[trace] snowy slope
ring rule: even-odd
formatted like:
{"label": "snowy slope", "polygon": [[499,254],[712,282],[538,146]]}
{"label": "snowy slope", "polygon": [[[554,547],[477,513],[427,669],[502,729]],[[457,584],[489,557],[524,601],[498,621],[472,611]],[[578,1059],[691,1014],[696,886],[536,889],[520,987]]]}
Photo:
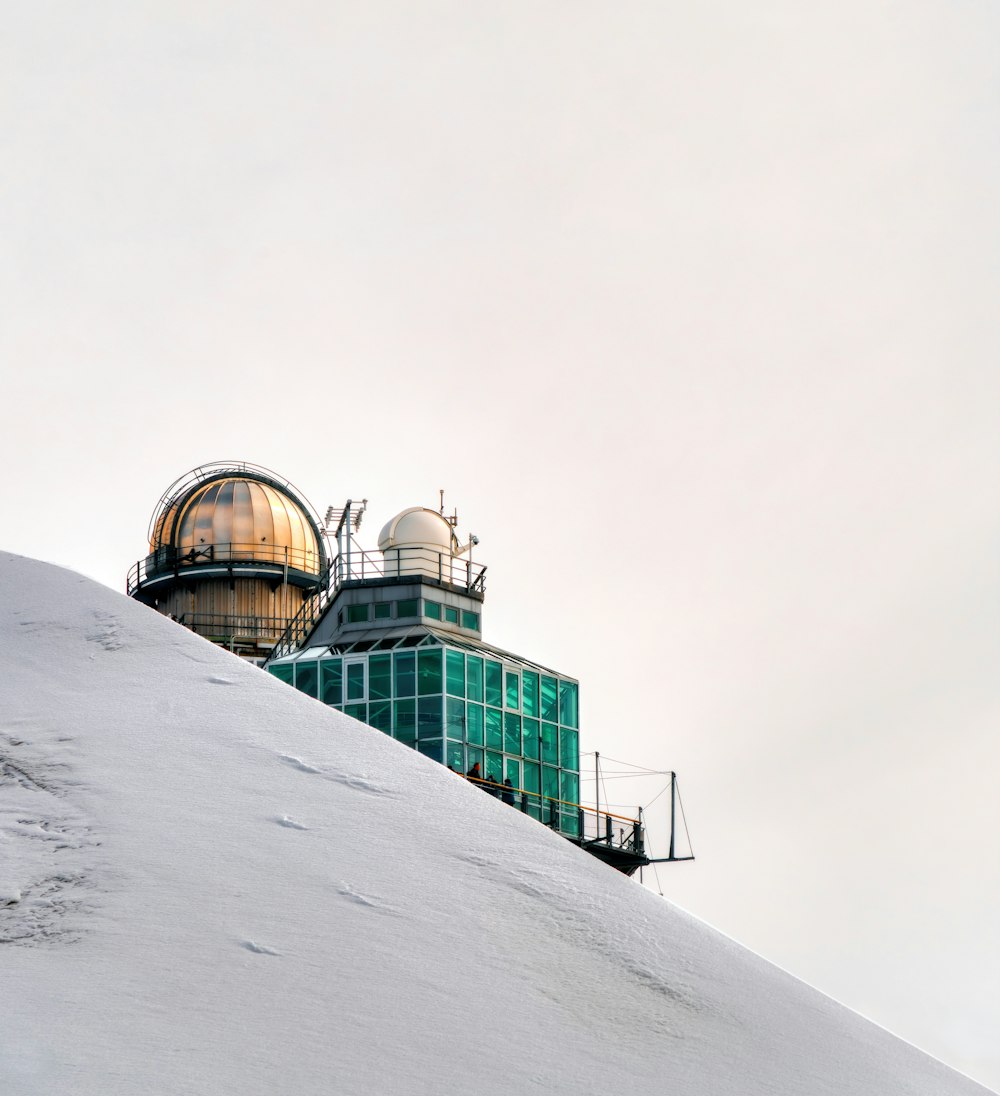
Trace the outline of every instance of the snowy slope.
{"label": "snowy slope", "polygon": [[141,606],[68,571],[5,554],[0,562],[0,1091],[8,1096],[339,1094],[585,1094],[937,1096],[987,1091],[787,975],[418,754],[292,690]]}

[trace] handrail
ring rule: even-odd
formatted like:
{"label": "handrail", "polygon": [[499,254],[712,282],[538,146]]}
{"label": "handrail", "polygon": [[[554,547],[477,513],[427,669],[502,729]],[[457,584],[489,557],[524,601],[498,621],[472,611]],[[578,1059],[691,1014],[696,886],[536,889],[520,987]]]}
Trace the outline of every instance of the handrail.
{"label": "handrail", "polygon": [[264,565],[322,577],[322,559],[315,550],[294,548],[284,545],[256,542],[226,542],[182,547],[165,546],[156,549],[143,559],[136,562],[127,574],[127,593],[131,597],[148,579],[193,568],[235,564]]}

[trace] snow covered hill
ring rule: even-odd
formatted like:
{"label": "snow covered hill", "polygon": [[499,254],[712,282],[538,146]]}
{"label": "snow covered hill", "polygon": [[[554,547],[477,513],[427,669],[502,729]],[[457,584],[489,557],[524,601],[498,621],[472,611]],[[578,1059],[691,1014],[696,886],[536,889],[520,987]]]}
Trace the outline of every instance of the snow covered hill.
{"label": "snow covered hill", "polygon": [[571,1093],[621,1096],[652,1092],[699,1096],[945,1096],[987,1091],[826,998],[413,751],[307,698],[139,605],[73,573],[5,554],[0,557],[0,1087],[5,1096],[258,1096]]}

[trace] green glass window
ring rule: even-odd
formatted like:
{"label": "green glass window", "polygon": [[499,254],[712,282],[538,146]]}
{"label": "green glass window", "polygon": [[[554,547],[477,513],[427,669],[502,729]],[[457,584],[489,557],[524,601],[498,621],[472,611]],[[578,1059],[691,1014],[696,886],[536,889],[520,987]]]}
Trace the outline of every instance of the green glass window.
{"label": "green glass window", "polygon": [[420,696],[417,703],[418,738],[433,737],[441,737],[443,731],[442,722],[442,696],[436,696],[426,697]]}
{"label": "green glass window", "polygon": [[564,769],[579,771],[579,736],[577,731],[563,728],[561,732],[561,763]]}
{"label": "green glass window", "polygon": [[419,599],[413,598],[399,600],[396,604],[396,615],[397,619],[415,617],[419,617]]}
{"label": "green glass window", "polygon": [[318,679],[318,667],[315,661],[297,663],[295,667],[295,688],[312,697],[317,697]]}
{"label": "green glass window", "polygon": [[483,659],[470,655],[466,659],[467,683],[467,699],[474,701],[483,702]]}
{"label": "green glass window", "polygon": [[579,803],[579,776],[575,773],[562,772],[561,777],[561,798],[571,803]]}
{"label": "green glass window", "polygon": [[349,605],[347,608],[347,622],[352,623],[367,622],[369,619],[369,605],[365,604],[361,605]]}
{"label": "green glass window", "polygon": [[483,745],[484,741],[484,714],[482,705],[469,703],[466,710],[467,732],[467,740],[470,744]]}
{"label": "green glass window", "polygon": [[578,837],[580,833],[580,814],[578,810],[572,810],[568,811],[564,809],[561,813],[560,818],[560,828],[563,833]]}
{"label": "green glass window", "polygon": [[411,745],[416,739],[416,702],[414,698],[395,700],[394,707],[395,738]]}
{"label": "green glass window", "polygon": [[444,613],[444,620],[449,623],[457,624],[459,615],[458,609],[453,607],[445,606],[443,611]]}
{"label": "green glass window", "polygon": [[488,751],[486,755],[486,762],[484,774],[484,779],[498,784],[502,783],[503,759],[501,755],[497,753],[493,753]]}
{"label": "green glass window", "polygon": [[365,662],[348,662],[346,666],[346,702],[363,700],[365,696]]}
{"label": "green glass window", "polygon": [[467,750],[467,767],[466,774],[470,771],[477,762],[480,767],[480,772],[482,772],[485,761],[484,751],[482,749],[469,746]]}
{"label": "green glass window", "polygon": [[416,657],[414,651],[393,653],[393,659],[395,678],[394,696],[398,697],[414,696],[416,692]]}
{"label": "green glass window", "polygon": [[441,620],[441,607],[440,603],[425,599],[424,602],[424,616],[436,620]]}
{"label": "green glass window", "polygon": [[463,700],[449,696],[446,700],[446,732],[449,739],[460,741],[465,741],[465,704]]}
{"label": "green glass window", "polygon": [[504,749],[505,753],[521,755],[521,717],[515,713],[506,712],[504,722]]}
{"label": "green glass window", "polygon": [[485,708],[485,717],[486,743],[488,748],[502,749],[503,739],[503,713],[494,708]]}
{"label": "green glass window", "polygon": [[340,659],[331,659],[320,662],[321,681],[320,685],[321,691],[321,698],[325,704],[338,705],[343,703],[342,674],[342,664]]}
{"label": "green glass window", "polygon": [[343,709],[346,714],[362,722],[367,722],[367,705],[363,703],[358,703],[354,704],[346,704]]}
{"label": "green glass window", "polygon": [[418,747],[419,752],[437,762],[442,762],[443,752],[443,745],[441,739],[428,740],[422,739],[418,743]]}
{"label": "green glass window", "polygon": [[524,718],[522,722],[523,736],[523,755],[528,758],[535,760],[539,760],[539,725],[538,721],[534,719]]}
{"label": "green glass window", "polygon": [[288,684],[292,684],[294,673],[294,665],[290,663],[286,664],[275,664],[269,667],[269,672],[279,680]]}
{"label": "green glass window", "polygon": [[558,722],[558,685],[556,679],[542,675],[541,680],[541,709],[540,714],[542,719],[553,722]]}
{"label": "green glass window", "polygon": [[391,603],[387,602],[379,602],[374,604],[374,619],[378,620],[390,618],[391,614]]}
{"label": "green glass window", "polygon": [[524,715],[533,717],[538,715],[539,697],[539,676],[535,673],[527,671],[522,671],[522,708]]}
{"label": "green glass window", "polygon": [[479,631],[479,614],[471,611],[463,610],[461,616],[461,624],[462,628]]}
{"label": "green glass window", "polygon": [[548,766],[542,766],[542,793],[545,797],[554,798],[559,798],[559,790],[558,769]]}
{"label": "green glass window", "polygon": [[432,647],[419,650],[418,655],[418,670],[417,674],[418,694],[421,696],[443,692],[442,663],[442,647]]}
{"label": "green glass window", "polygon": [[508,671],[506,674],[506,707],[517,711],[520,707],[520,679],[518,673]]}
{"label": "green glass window", "polygon": [[558,731],[556,725],[548,723],[543,723],[541,729],[542,760],[549,764],[558,764],[559,760],[558,747]]}
{"label": "green glass window", "polygon": [[369,705],[368,721],[370,725],[388,734],[392,733],[392,706],[390,701],[384,700],[378,702],[374,702]]}
{"label": "green glass window", "polygon": [[524,764],[523,786],[526,791],[538,794],[540,790],[540,768],[538,764],[526,762]]}
{"label": "green glass window", "polygon": [[565,726],[578,728],[578,687],[576,683],[564,680],[560,682],[560,709],[559,722]]}
{"label": "green glass window", "polygon": [[500,708],[503,704],[503,680],[502,667],[500,663],[487,660],[485,666],[485,699],[487,704]]}
{"label": "green glass window", "polygon": [[446,762],[449,767],[459,773],[465,773],[465,753],[463,745],[459,742],[449,741],[446,746]]}
{"label": "green glass window", "polygon": [[390,699],[392,695],[392,663],[390,654],[374,654],[369,656],[369,699],[374,700]]}
{"label": "green glass window", "polygon": [[505,762],[505,778],[510,780],[514,788],[521,788],[520,777],[520,763],[513,759],[507,758]]}
{"label": "green glass window", "polygon": [[446,675],[447,691],[451,696],[465,697],[465,655],[461,652],[448,649],[446,653]]}

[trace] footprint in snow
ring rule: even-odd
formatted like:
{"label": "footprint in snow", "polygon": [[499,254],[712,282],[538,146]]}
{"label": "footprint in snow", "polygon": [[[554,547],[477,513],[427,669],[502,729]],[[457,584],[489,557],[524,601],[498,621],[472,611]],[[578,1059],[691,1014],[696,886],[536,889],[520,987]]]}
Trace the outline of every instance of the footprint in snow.
{"label": "footprint in snow", "polygon": [[280,956],[279,952],[263,945],[260,945],[251,940],[247,940],[242,943],[243,948],[253,953],[258,954],[274,956]]}
{"label": "footprint in snow", "polygon": [[291,765],[301,771],[312,774],[320,774],[321,770],[307,764],[300,759],[293,756],[285,755],[280,755],[280,759],[286,763]]}
{"label": "footprint in snow", "polygon": [[293,820],[288,815],[284,815],[273,820],[279,825],[288,828],[301,831],[309,829],[306,826]]}
{"label": "footprint in snow", "polygon": [[221,685],[235,685],[239,683],[234,679],[218,675],[211,675],[206,679],[209,683]]}
{"label": "footprint in snow", "polygon": [[347,883],[342,883],[338,891],[341,896],[346,898],[351,901],[369,908],[383,908],[382,903],[377,899],[371,898],[357,892]]}

